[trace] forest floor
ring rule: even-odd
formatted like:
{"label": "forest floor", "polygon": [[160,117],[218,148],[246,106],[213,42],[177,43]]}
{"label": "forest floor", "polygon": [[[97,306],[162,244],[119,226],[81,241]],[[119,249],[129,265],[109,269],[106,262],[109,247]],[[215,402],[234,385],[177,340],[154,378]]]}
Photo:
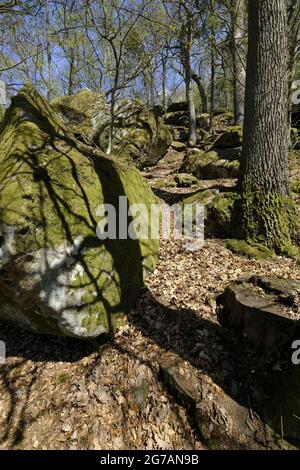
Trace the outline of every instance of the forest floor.
{"label": "forest floor", "polygon": [[[162,358],[173,356],[179,358],[188,366],[206,375],[209,381],[218,385],[220,391],[226,390],[233,398],[239,394],[239,390],[248,386],[249,374],[253,373],[253,366],[229,347],[222,336],[216,312],[216,296],[221,293],[229,282],[244,274],[253,273],[300,279],[299,266],[292,260],[279,257],[265,261],[250,260],[231,253],[222,240],[206,239],[203,247],[196,252],[186,250],[186,241],[171,239],[162,241],[156,270],[149,275],[135,308],[129,316],[127,324],[118,331],[113,339],[105,343],[83,343],[69,338],[44,337],[17,330],[6,324],[1,324],[1,339],[7,343],[7,364],[0,366],[0,449],[201,449],[205,447],[187,410],[175,401],[160,378],[159,368]],[[152,186],[161,186],[157,183],[170,172],[177,173],[182,155],[172,151],[146,175]],[[175,195],[190,192],[186,189],[159,188],[157,192],[163,199],[172,201]],[[214,181],[200,183],[205,187],[216,185]],[[232,181],[222,181],[230,186]]]}

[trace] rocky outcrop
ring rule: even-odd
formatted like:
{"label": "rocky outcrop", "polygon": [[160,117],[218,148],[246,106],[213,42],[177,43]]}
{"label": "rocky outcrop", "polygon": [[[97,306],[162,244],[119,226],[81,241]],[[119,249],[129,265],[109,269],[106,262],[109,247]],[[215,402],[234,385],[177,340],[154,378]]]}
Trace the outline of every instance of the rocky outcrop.
{"label": "rocky outcrop", "polygon": [[[199,152],[191,152],[184,161],[181,170],[182,172],[189,173],[200,179],[236,178],[238,177],[239,171],[239,161],[235,158],[239,158],[240,152],[239,147],[238,150],[234,149],[221,149],[220,152],[214,150],[207,152],[203,151]],[[225,155],[228,158],[221,158]]]}
{"label": "rocky outcrop", "polygon": [[[119,104],[116,110],[116,117],[114,127],[113,153],[132,160],[138,168],[141,168],[154,165],[164,156],[171,143],[172,139],[169,129],[159,117],[151,110],[146,107],[140,100],[133,101],[125,100]],[[108,117],[105,121],[100,123],[94,134],[93,140],[101,149],[106,150],[108,145],[109,125],[110,121]]]}
{"label": "rocky outcrop", "polygon": [[99,210],[104,204],[116,211],[116,228],[126,232],[130,223],[134,233],[132,217],[118,211],[121,196],[130,205],[144,203],[145,212],[142,217],[150,217],[150,207],[156,200],[150,188],[137,170],[120,159],[108,158],[100,151],[75,139],[57,117],[52,108],[34,89],[27,87],[12,99],[12,103],[0,128],[0,178],[1,184],[0,217],[0,317],[39,333],[50,333],[85,338],[89,338],[112,332],[133,305],[143,281],[143,271],[154,267],[159,240],[150,239],[137,233],[135,238],[112,236],[106,239],[100,239],[106,222]]}
{"label": "rocky outcrop", "polygon": [[81,136],[91,138],[97,126],[104,116],[108,114],[108,108],[103,95],[91,91],[87,89],[84,89],[74,95],[61,97],[54,99],[51,103],[58,116],[64,123],[66,128],[74,133],[77,137]]}
{"label": "rocky outcrop", "polygon": [[205,206],[205,216],[204,231],[205,237],[210,237],[225,238],[229,236],[231,229],[231,216],[234,203],[237,194],[233,192],[220,192],[216,189],[209,189],[205,190],[201,190],[194,194],[183,199],[181,204],[200,204]]}
{"label": "rocky outcrop", "polygon": [[242,146],[243,130],[244,129],[240,126],[232,126],[228,128],[227,128],[225,132],[220,135],[215,141],[212,147],[214,149],[234,148]]}
{"label": "rocky outcrop", "polygon": [[219,386],[213,382],[209,376],[204,373],[196,372],[187,362],[180,359],[173,354],[160,360],[160,371],[162,379],[168,388],[182,405],[187,407],[194,422],[200,433],[202,438],[209,449],[217,450],[234,449],[259,449],[263,448],[262,442],[264,436],[262,423],[255,415],[250,419],[248,409],[235,401]]}
{"label": "rocky outcrop", "polygon": [[199,182],[197,178],[192,176],[193,175],[183,173],[179,173],[174,175],[174,180],[176,184],[177,187],[182,188],[187,188],[199,184]]}

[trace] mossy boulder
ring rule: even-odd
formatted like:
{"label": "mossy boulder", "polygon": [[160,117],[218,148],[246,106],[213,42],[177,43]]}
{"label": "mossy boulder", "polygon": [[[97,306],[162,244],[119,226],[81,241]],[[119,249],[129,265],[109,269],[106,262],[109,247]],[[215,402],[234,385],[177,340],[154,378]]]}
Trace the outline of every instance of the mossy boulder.
{"label": "mossy boulder", "polygon": [[181,152],[185,151],[187,146],[186,145],[185,143],[178,141],[174,141],[171,143],[171,147],[175,150],[179,152]]}
{"label": "mossy boulder", "polygon": [[199,184],[199,180],[195,177],[189,174],[184,173],[181,173],[174,175],[174,180],[176,184],[177,187],[189,187],[194,186]]}
{"label": "mossy boulder", "polygon": [[[0,127],[0,175],[1,187],[0,210],[0,268],[0,317],[36,332],[65,335],[81,338],[89,338],[112,333],[123,317],[133,306],[143,282],[143,272],[154,267],[159,243],[157,239],[148,238],[136,232],[136,237],[127,237],[126,232],[133,219],[124,210],[118,215],[120,200],[127,201],[129,206],[142,203],[145,210],[143,217],[149,217],[151,204],[157,202],[150,188],[137,169],[119,159],[108,158],[100,151],[75,139],[57,117],[52,107],[32,87],[26,87],[15,97]],[[116,229],[123,227],[126,237],[99,238],[99,223],[105,221],[99,212],[105,203],[116,209]]]}
{"label": "mossy boulder", "polygon": [[199,179],[207,179],[230,178],[234,178],[238,177],[239,171],[239,160],[229,160],[224,158],[220,158],[218,152],[213,150],[208,152],[194,152],[190,153],[183,163],[181,170],[183,172],[190,173]]}
{"label": "mossy boulder", "polygon": [[297,129],[300,130],[300,104],[296,105],[293,105],[292,110],[292,127]]}
{"label": "mossy boulder", "polygon": [[228,128],[227,129],[227,130],[216,139],[212,147],[213,149],[218,148],[231,148],[240,147],[242,146],[243,132],[243,128],[240,126],[232,126]]}
{"label": "mossy boulder", "polygon": [[189,123],[189,116],[187,110],[182,110],[184,111],[177,111],[167,112],[165,116],[164,115],[164,120],[165,124],[175,126],[182,126],[187,127]]}
{"label": "mossy boulder", "polygon": [[204,233],[206,237],[210,237],[227,238],[231,232],[231,218],[234,202],[237,196],[235,192],[220,192],[215,189],[209,189],[205,190],[201,190],[183,199],[181,204],[201,204],[205,206],[205,210]]}
{"label": "mossy boulder", "polygon": [[228,239],[227,242],[227,248],[231,250],[233,253],[250,258],[256,259],[258,260],[267,259],[274,256],[276,254],[264,245],[260,243],[248,243],[244,240],[232,239]]}
{"label": "mossy boulder", "polygon": [[[146,107],[145,104],[138,100],[133,101],[125,100],[119,104],[116,110],[115,126],[113,144],[113,153],[131,160],[139,168],[155,165],[166,153],[172,141],[172,137],[168,127],[164,123],[154,112]],[[95,132],[93,138],[94,142],[104,151],[107,149],[109,132],[109,117],[105,122],[101,122]]]}
{"label": "mossy boulder", "polygon": [[108,107],[103,96],[103,95],[91,91],[87,89],[84,89],[74,95],[66,96],[55,98],[51,103],[58,116],[63,122],[68,130],[70,130],[78,136],[81,135],[91,138],[99,122],[108,115]]}

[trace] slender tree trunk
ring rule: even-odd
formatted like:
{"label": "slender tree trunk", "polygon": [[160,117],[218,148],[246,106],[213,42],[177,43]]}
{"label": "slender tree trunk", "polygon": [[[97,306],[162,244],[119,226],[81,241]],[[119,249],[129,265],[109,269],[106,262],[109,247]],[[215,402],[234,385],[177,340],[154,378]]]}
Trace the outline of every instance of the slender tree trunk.
{"label": "slender tree trunk", "polygon": [[185,12],[184,17],[184,22],[182,25],[181,50],[181,59],[184,70],[185,83],[186,89],[186,98],[189,116],[189,132],[188,145],[192,147],[197,143],[196,115],[194,99],[192,75],[191,62],[191,51],[193,40],[193,20],[191,10],[187,7],[191,6],[189,4],[184,6],[184,1],[182,4],[184,7]]}
{"label": "slender tree trunk", "polygon": [[201,112],[204,113],[208,113],[208,100],[206,92],[201,80],[201,79],[197,74],[193,72],[192,74],[192,78],[195,82],[197,85],[201,99]]}
{"label": "slender tree trunk", "polygon": [[211,44],[211,73],[210,82],[211,80],[210,89],[210,109],[209,128],[209,132],[212,133],[213,127],[213,121],[215,105],[215,53],[214,44]]}
{"label": "slender tree trunk", "polygon": [[108,145],[106,153],[109,155],[112,153],[113,145],[114,126],[115,122],[115,90],[112,90],[111,94],[110,113],[109,135],[108,138]]}
{"label": "slender tree trunk", "polygon": [[52,62],[51,45],[49,37],[50,29],[50,21],[49,4],[49,0],[45,0],[45,24],[46,40],[46,44],[47,66],[48,81],[47,92],[47,98],[50,102],[52,95],[53,87],[52,66]]}
{"label": "slender tree trunk", "polygon": [[244,0],[232,0],[232,35],[231,48],[233,67],[233,87],[234,121],[235,125],[243,125],[244,119],[245,84],[245,70],[244,66],[245,54],[243,42],[244,40],[245,16],[245,5]]}
{"label": "slender tree trunk", "polygon": [[75,70],[75,60],[74,53],[75,52],[71,51],[70,56],[69,70],[68,83],[68,95],[73,95],[74,93],[74,88]]}
{"label": "slender tree trunk", "polygon": [[190,63],[190,58],[186,59],[185,79],[186,85],[186,98],[189,114],[189,137],[188,142],[189,146],[194,146],[197,140],[196,123],[196,113],[195,109],[194,96],[192,84],[191,70]]}
{"label": "slender tree trunk", "polygon": [[292,243],[297,237],[297,224],[295,210],[290,193],[288,155],[287,130],[287,112],[288,84],[287,69],[288,55],[287,32],[287,16],[285,0],[249,0],[249,39],[246,84],[244,139],[239,182],[240,196],[237,200],[236,207],[238,214],[234,212],[234,219],[239,221],[237,232],[241,238],[251,242],[262,242],[277,253],[288,254],[294,252]]}
{"label": "slender tree trunk", "polygon": [[162,105],[164,110],[166,110],[167,106],[167,96],[166,92],[167,74],[166,59],[162,54]]}

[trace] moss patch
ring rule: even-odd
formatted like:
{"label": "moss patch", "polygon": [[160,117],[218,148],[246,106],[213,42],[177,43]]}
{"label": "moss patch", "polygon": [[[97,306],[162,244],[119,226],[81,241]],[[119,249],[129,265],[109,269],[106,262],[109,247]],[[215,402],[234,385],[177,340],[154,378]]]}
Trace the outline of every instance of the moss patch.
{"label": "moss patch", "polygon": [[233,148],[242,146],[243,132],[243,128],[240,126],[232,126],[228,128],[227,128],[225,132],[216,139],[212,147],[213,149],[216,148]]}
{"label": "moss patch", "polygon": [[231,250],[233,253],[248,257],[249,258],[253,258],[259,260],[266,259],[274,256],[274,252],[261,244],[255,244],[251,245],[243,240],[232,239],[228,239],[226,243],[227,248]]}

